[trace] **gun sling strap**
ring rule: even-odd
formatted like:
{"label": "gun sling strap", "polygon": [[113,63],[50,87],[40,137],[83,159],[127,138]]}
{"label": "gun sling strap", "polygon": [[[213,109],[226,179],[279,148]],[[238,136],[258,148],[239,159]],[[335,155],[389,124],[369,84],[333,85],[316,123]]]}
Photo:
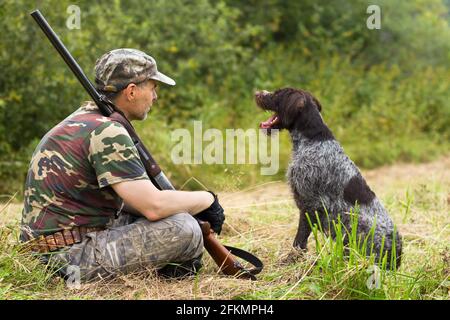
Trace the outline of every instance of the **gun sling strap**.
{"label": "gun sling strap", "polygon": [[255,275],[259,274],[262,270],[263,268],[263,264],[261,260],[254,255],[244,250],[237,248],[225,245],[224,246],[225,248],[230,251],[230,253],[239,258],[248,262],[249,263],[253,265],[253,269],[247,269],[243,267],[240,263],[237,267],[242,270],[242,272],[246,274],[251,280],[256,280],[256,279]]}

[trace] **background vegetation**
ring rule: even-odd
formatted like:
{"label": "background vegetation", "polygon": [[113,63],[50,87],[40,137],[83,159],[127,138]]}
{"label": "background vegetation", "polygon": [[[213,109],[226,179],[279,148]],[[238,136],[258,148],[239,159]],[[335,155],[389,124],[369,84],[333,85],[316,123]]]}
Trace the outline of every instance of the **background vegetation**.
{"label": "background vegetation", "polygon": [[[366,8],[374,1],[316,0],[292,1],[273,0],[259,1],[216,0],[88,1],[17,1],[7,0],[0,3],[0,164],[0,194],[11,195],[21,190],[31,153],[44,133],[73,111],[88,97],[29,15],[34,8],[39,8],[92,80],[95,60],[106,51],[120,47],[133,47],[148,52],[157,59],[160,70],[176,79],[177,87],[161,87],[158,102],[146,122],[137,124],[138,130],[172,181],[179,187],[190,177],[195,177],[211,188],[218,190],[234,190],[256,182],[282,178],[289,156],[289,142],[286,132],[281,135],[280,172],[275,176],[261,178],[258,165],[174,165],[169,157],[173,143],[170,138],[171,129],[192,127],[192,120],[203,120],[203,128],[256,128],[268,115],[257,111],[252,98],[255,89],[274,89],[284,86],[302,87],[317,96],[324,106],[323,117],[352,159],[360,166],[369,168],[397,161],[426,161],[449,150],[450,132],[450,55],[449,0],[413,0],[375,1],[382,9],[382,30],[368,30]],[[72,3],[81,8],[81,30],[66,28],[67,8]]]}

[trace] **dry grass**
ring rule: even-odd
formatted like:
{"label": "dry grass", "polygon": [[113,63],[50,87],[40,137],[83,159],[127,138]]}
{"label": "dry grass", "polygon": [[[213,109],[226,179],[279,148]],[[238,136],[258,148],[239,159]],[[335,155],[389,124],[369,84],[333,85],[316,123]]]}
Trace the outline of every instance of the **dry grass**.
{"label": "dry grass", "polygon": [[[349,283],[364,275],[364,271],[347,268],[339,275],[331,275],[330,281],[313,266],[320,256],[315,250],[314,241],[310,241],[309,253],[303,255],[293,254],[291,245],[297,228],[298,213],[287,186],[283,181],[258,185],[235,193],[220,193],[219,197],[227,213],[227,219],[220,239],[223,243],[249,250],[259,256],[265,262],[265,268],[256,281],[239,280],[216,274],[217,268],[209,256],[204,257],[205,267],[197,277],[181,281],[157,279],[152,270],[147,270],[139,274],[123,276],[116,279],[83,285],[77,290],[67,290],[61,280],[50,280],[48,288],[37,292],[28,291],[29,298],[78,299],[234,299],[317,299],[352,298],[357,290],[349,287]],[[449,298],[450,272],[450,157],[445,157],[435,162],[417,165],[401,164],[363,172],[369,184],[386,205],[404,238],[404,253],[403,262],[399,272],[388,276],[383,284],[383,292],[379,292],[371,298],[400,299],[414,298],[435,299]],[[17,225],[21,210],[21,204],[10,203],[1,210],[0,229],[11,223]],[[24,298],[24,292],[19,295],[12,285],[9,290],[3,294],[3,298]]]}

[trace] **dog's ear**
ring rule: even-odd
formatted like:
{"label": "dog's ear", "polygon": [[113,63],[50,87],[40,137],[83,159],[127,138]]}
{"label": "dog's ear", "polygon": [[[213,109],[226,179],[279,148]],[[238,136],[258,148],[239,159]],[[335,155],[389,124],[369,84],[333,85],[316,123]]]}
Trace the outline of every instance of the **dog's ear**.
{"label": "dog's ear", "polygon": [[313,107],[318,109],[319,113],[320,111],[321,113],[322,107],[320,103],[312,94],[307,91],[302,90],[300,89],[296,90],[294,89],[289,90],[291,91],[287,91],[287,102],[284,104],[290,107],[289,109],[293,108],[297,110],[298,111],[303,109],[312,105]]}
{"label": "dog's ear", "polygon": [[307,107],[311,107],[313,109],[317,108],[317,109],[320,113],[322,109],[322,107],[320,103],[317,98],[314,97],[310,92],[306,91],[301,91],[304,96],[305,96],[306,104],[305,106]]}
{"label": "dog's ear", "polygon": [[298,91],[293,91],[295,92],[291,92],[286,98],[286,102],[285,105],[290,109],[297,109],[297,111],[304,108],[306,105],[306,101],[305,96],[302,92]]}
{"label": "dog's ear", "polygon": [[277,106],[278,112],[283,128],[290,129],[293,124],[300,115],[306,104],[306,97],[302,91],[297,89],[289,88],[282,88],[284,89],[277,90],[274,94],[275,99],[275,103]]}
{"label": "dog's ear", "polygon": [[322,111],[322,107],[319,101],[315,97],[311,95],[311,97],[314,103],[315,104],[319,111],[320,112]]}
{"label": "dog's ear", "polygon": [[[290,130],[294,124],[298,124],[302,127],[317,117],[313,114],[318,111],[320,112],[322,108],[320,103],[313,95],[306,91],[300,89],[288,88],[283,88],[274,92],[274,101],[277,106],[279,106],[278,111],[283,127]],[[319,114],[316,115],[320,118]]]}
{"label": "dog's ear", "polygon": [[309,93],[307,91],[305,95],[307,102],[299,118],[296,123],[297,127],[302,134],[308,138],[322,141],[329,140],[333,140],[334,138],[331,132],[327,126],[326,126],[320,113],[322,107],[319,101],[313,96]]}

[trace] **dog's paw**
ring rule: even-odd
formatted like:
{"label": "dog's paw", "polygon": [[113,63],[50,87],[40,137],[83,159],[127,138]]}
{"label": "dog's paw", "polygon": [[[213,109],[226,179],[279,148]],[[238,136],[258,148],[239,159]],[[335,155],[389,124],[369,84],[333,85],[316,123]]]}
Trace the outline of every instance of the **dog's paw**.
{"label": "dog's paw", "polygon": [[298,262],[304,260],[306,252],[306,250],[298,248],[299,247],[293,247],[290,251],[282,256],[281,257],[279,264],[281,266],[286,265],[290,265]]}

